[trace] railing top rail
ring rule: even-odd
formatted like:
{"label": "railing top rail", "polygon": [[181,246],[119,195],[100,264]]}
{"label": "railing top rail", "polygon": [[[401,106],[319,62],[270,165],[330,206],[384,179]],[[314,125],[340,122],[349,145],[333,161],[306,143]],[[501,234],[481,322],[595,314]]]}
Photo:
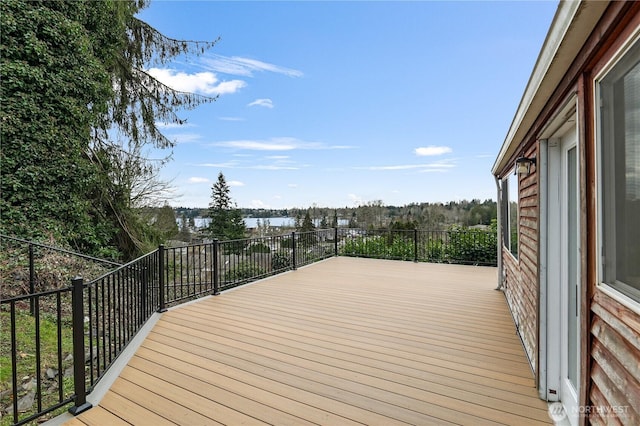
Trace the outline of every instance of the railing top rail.
{"label": "railing top rail", "polygon": [[113,274],[123,269],[131,266],[143,260],[156,254],[160,250],[156,249],[152,251],[133,260],[125,264],[118,265],[118,268],[110,271],[94,279],[89,282],[85,283],[85,287],[90,285],[101,280],[102,280],[108,276]]}
{"label": "railing top rail", "polygon": [[296,235],[304,234],[308,234],[322,232],[334,231],[335,228],[316,228],[316,229],[304,231],[295,231]]}
{"label": "railing top rail", "polygon": [[79,257],[85,259],[114,266],[121,266],[121,264],[119,263],[104,259],[102,259],[79,253],[57,247],[35,242],[22,239],[16,237],[8,236],[0,233],[0,239],[8,239],[16,241],[23,243],[45,248]]}
{"label": "railing top rail", "polygon": [[53,294],[66,292],[71,291],[72,288],[69,286],[58,288],[57,289],[49,290],[37,293],[22,295],[4,299],[0,299],[0,303],[4,304],[6,303],[19,302],[17,301],[27,300],[37,296],[37,297],[41,297]]}

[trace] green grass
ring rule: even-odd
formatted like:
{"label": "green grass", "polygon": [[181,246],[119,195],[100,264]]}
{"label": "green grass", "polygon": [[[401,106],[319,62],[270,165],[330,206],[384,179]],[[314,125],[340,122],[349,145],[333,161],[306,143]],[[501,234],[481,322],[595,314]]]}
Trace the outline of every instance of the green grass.
{"label": "green grass", "polygon": [[[22,385],[33,380],[39,375],[42,381],[43,398],[42,403],[43,409],[57,403],[59,394],[57,389],[58,377],[52,380],[46,378],[47,368],[58,369],[58,328],[56,316],[46,313],[41,313],[39,326],[40,336],[40,371],[37,373],[36,340],[36,319],[30,315],[27,309],[16,309],[15,325],[16,329],[16,338],[18,398],[22,397],[28,391],[22,390]],[[0,391],[12,390],[11,336],[10,312],[4,306],[0,316]],[[72,338],[72,330],[69,319],[63,317],[61,323],[61,352],[63,360],[72,352],[73,345]],[[63,379],[63,398],[69,397],[73,392],[73,377]],[[2,409],[12,405],[12,396],[10,392],[0,400]],[[3,412],[0,425],[11,425],[14,417]],[[64,374],[64,370],[72,366],[72,361],[63,361],[62,368],[59,374]],[[35,402],[32,410],[20,414],[20,418],[26,417],[34,412],[37,406]]]}

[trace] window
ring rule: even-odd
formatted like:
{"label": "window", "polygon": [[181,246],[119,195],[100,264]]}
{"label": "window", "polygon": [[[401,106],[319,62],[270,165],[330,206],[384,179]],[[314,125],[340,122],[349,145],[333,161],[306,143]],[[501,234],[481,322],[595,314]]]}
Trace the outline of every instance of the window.
{"label": "window", "polygon": [[601,227],[602,255],[602,281],[636,301],[640,301],[640,42],[636,42],[597,84],[600,106],[599,125],[601,172],[601,196],[600,200],[602,219]]}
{"label": "window", "polygon": [[511,173],[509,176],[509,207],[510,241],[509,247],[512,254],[518,259],[519,233],[518,235],[519,225],[519,176],[515,173]]}
{"label": "window", "polygon": [[509,175],[501,180],[502,190],[502,208],[501,212],[502,216],[503,244],[517,259],[518,255],[518,219],[519,215],[518,202],[518,177],[512,170]]}

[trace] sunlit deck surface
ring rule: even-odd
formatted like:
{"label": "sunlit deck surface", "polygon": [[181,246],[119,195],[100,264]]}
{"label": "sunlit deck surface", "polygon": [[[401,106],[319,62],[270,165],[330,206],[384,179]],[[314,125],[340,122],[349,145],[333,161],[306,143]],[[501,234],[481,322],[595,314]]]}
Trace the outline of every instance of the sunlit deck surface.
{"label": "sunlit deck surface", "polygon": [[496,268],[432,264],[337,257],[165,312],[98,405],[70,421],[68,425],[153,425],[168,424],[199,425],[222,424],[322,425],[465,424],[507,424],[511,425],[550,424],[546,404],[537,398],[533,377],[502,293],[494,290],[498,281]]}

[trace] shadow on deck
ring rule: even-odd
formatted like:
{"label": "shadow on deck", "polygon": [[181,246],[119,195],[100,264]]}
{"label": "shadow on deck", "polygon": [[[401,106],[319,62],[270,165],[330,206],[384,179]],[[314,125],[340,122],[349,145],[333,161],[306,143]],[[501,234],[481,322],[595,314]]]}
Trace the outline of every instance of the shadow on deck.
{"label": "shadow on deck", "polygon": [[253,424],[314,424],[335,425],[360,424],[473,424],[550,424],[546,403],[537,398],[534,380],[502,293],[494,290],[497,282],[497,268],[433,264],[338,257],[172,309],[163,314],[96,407],[67,421],[66,425]]}

